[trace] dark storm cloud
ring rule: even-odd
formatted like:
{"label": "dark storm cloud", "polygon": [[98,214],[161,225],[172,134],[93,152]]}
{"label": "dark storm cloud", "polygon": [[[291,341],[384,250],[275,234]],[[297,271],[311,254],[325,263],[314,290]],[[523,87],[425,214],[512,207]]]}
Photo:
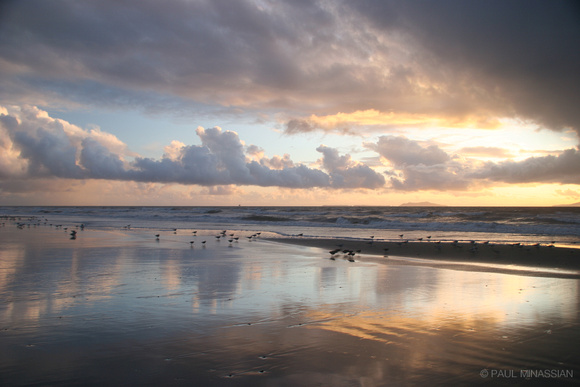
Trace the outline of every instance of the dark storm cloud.
{"label": "dark storm cloud", "polygon": [[[417,52],[425,65],[424,69],[434,79],[439,79],[453,88],[449,90],[467,97],[466,109],[471,102],[483,103],[484,107],[508,116],[513,114],[536,120],[552,129],[558,130],[569,126],[580,132],[580,89],[580,3],[568,0],[544,1],[540,0],[484,1],[470,1],[452,0],[434,1],[420,0],[403,2],[391,0],[364,0],[351,3],[353,8],[364,14],[378,26],[387,31],[402,31],[422,48]],[[471,83],[472,87],[459,86],[461,80]],[[451,74],[456,74],[455,86],[449,82],[452,78]]]}
{"label": "dark storm cloud", "polygon": [[72,179],[100,179],[145,182],[191,184],[206,186],[246,185],[303,188],[321,187],[326,188],[376,188],[384,185],[384,178],[364,164],[352,161],[349,155],[341,156],[334,148],[322,147],[317,150],[323,153],[322,163],[327,172],[292,162],[289,155],[250,159],[264,152],[254,145],[245,146],[236,132],[212,128],[208,129],[198,128],[196,132],[202,145],[185,145],[175,142],[160,159],[145,158],[137,156],[131,161],[126,156],[125,146],[113,136],[99,131],[86,131],[60,120],[53,119],[38,109],[30,107],[21,109],[17,115],[0,114],[0,178],[34,179],[54,177]]}
{"label": "dark storm cloud", "polygon": [[[307,34],[301,27],[316,25],[319,30],[333,21],[313,3],[306,2],[299,7],[294,4],[274,4],[271,9],[261,9],[250,1],[193,1],[179,0],[163,2],[149,0],[139,1],[60,1],[52,4],[34,0],[25,3],[13,2],[4,8],[3,22],[0,28],[0,54],[4,62],[2,68],[4,74],[12,76],[4,81],[7,86],[33,89],[39,85],[48,91],[63,94],[67,91],[75,91],[85,99],[91,99],[91,89],[97,91],[96,97],[107,103],[107,91],[113,90],[110,97],[124,101],[125,97],[116,93],[124,90],[129,101],[135,98],[134,92],[152,91],[166,93],[169,101],[172,96],[191,98],[199,102],[221,103],[226,105],[240,103],[240,93],[244,93],[248,103],[261,98],[262,89],[285,89],[304,81],[292,56]],[[325,43],[319,39],[309,45],[320,45]],[[141,97],[147,104],[149,97],[145,94]]]}
{"label": "dark storm cloud", "polygon": [[[0,10],[0,98],[10,102],[28,100],[28,104],[77,103],[139,108],[151,111],[170,110],[212,111],[220,107],[240,107],[252,112],[293,110],[286,124],[287,133],[337,129],[318,127],[304,119],[311,114],[331,114],[371,109],[406,114],[423,114],[456,121],[472,116],[486,122],[498,117],[519,117],[535,121],[557,131],[567,126],[579,131],[580,37],[579,6],[573,1],[458,1],[397,1],[391,0],[270,2],[211,0],[135,1],[29,0],[6,2]],[[349,134],[357,129],[338,128]]]}

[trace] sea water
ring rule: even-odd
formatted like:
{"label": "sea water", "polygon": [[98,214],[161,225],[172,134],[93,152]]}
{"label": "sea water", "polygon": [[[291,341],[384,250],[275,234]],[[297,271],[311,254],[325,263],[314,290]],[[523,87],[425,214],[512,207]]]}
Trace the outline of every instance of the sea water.
{"label": "sea water", "polygon": [[377,240],[415,240],[421,238],[444,241],[463,240],[489,241],[496,243],[551,243],[559,246],[580,247],[580,207],[397,207],[379,206],[259,207],[238,206],[233,207],[145,207],[103,206],[61,207],[30,207],[2,206],[0,210],[0,216],[20,218],[23,223],[80,224],[93,228],[118,228],[122,227],[143,228],[154,230],[188,229],[252,231],[265,232],[274,237],[289,237],[298,235],[317,238],[368,238],[372,236]]}

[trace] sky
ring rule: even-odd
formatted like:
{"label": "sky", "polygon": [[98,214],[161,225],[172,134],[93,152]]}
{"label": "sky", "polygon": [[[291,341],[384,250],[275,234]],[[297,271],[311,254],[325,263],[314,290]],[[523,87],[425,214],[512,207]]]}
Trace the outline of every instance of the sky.
{"label": "sky", "polygon": [[7,1],[0,2],[0,204],[5,205],[398,205],[415,201],[464,206],[546,206],[580,202],[580,3],[575,1],[345,0],[105,0]]}

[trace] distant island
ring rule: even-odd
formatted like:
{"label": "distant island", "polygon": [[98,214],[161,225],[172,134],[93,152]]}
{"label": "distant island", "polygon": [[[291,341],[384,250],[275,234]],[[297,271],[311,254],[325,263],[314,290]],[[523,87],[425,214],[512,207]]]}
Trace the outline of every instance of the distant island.
{"label": "distant island", "polygon": [[430,202],[407,202],[409,203],[404,203],[399,206],[403,207],[445,207],[445,205],[438,204]]}
{"label": "distant island", "polygon": [[580,207],[580,202],[575,202],[577,203],[567,204],[557,205],[554,207]]}

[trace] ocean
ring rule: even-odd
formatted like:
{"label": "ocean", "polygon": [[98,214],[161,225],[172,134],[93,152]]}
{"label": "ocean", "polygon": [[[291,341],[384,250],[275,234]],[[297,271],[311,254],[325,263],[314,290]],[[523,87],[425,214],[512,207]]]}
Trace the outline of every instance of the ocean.
{"label": "ocean", "polygon": [[314,238],[368,238],[372,235],[375,240],[416,240],[420,238],[444,241],[489,241],[495,243],[543,243],[580,248],[580,207],[396,207],[376,206],[262,207],[258,206],[214,207],[142,207],[107,206],[37,206],[1,206],[0,217],[9,218],[19,218],[23,224],[46,224],[81,225],[95,229],[124,228],[160,230],[196,230],[210,234],[217,230],[228,230],[242,232],[262,232],[264,237],[291,237],[299,235]]}

